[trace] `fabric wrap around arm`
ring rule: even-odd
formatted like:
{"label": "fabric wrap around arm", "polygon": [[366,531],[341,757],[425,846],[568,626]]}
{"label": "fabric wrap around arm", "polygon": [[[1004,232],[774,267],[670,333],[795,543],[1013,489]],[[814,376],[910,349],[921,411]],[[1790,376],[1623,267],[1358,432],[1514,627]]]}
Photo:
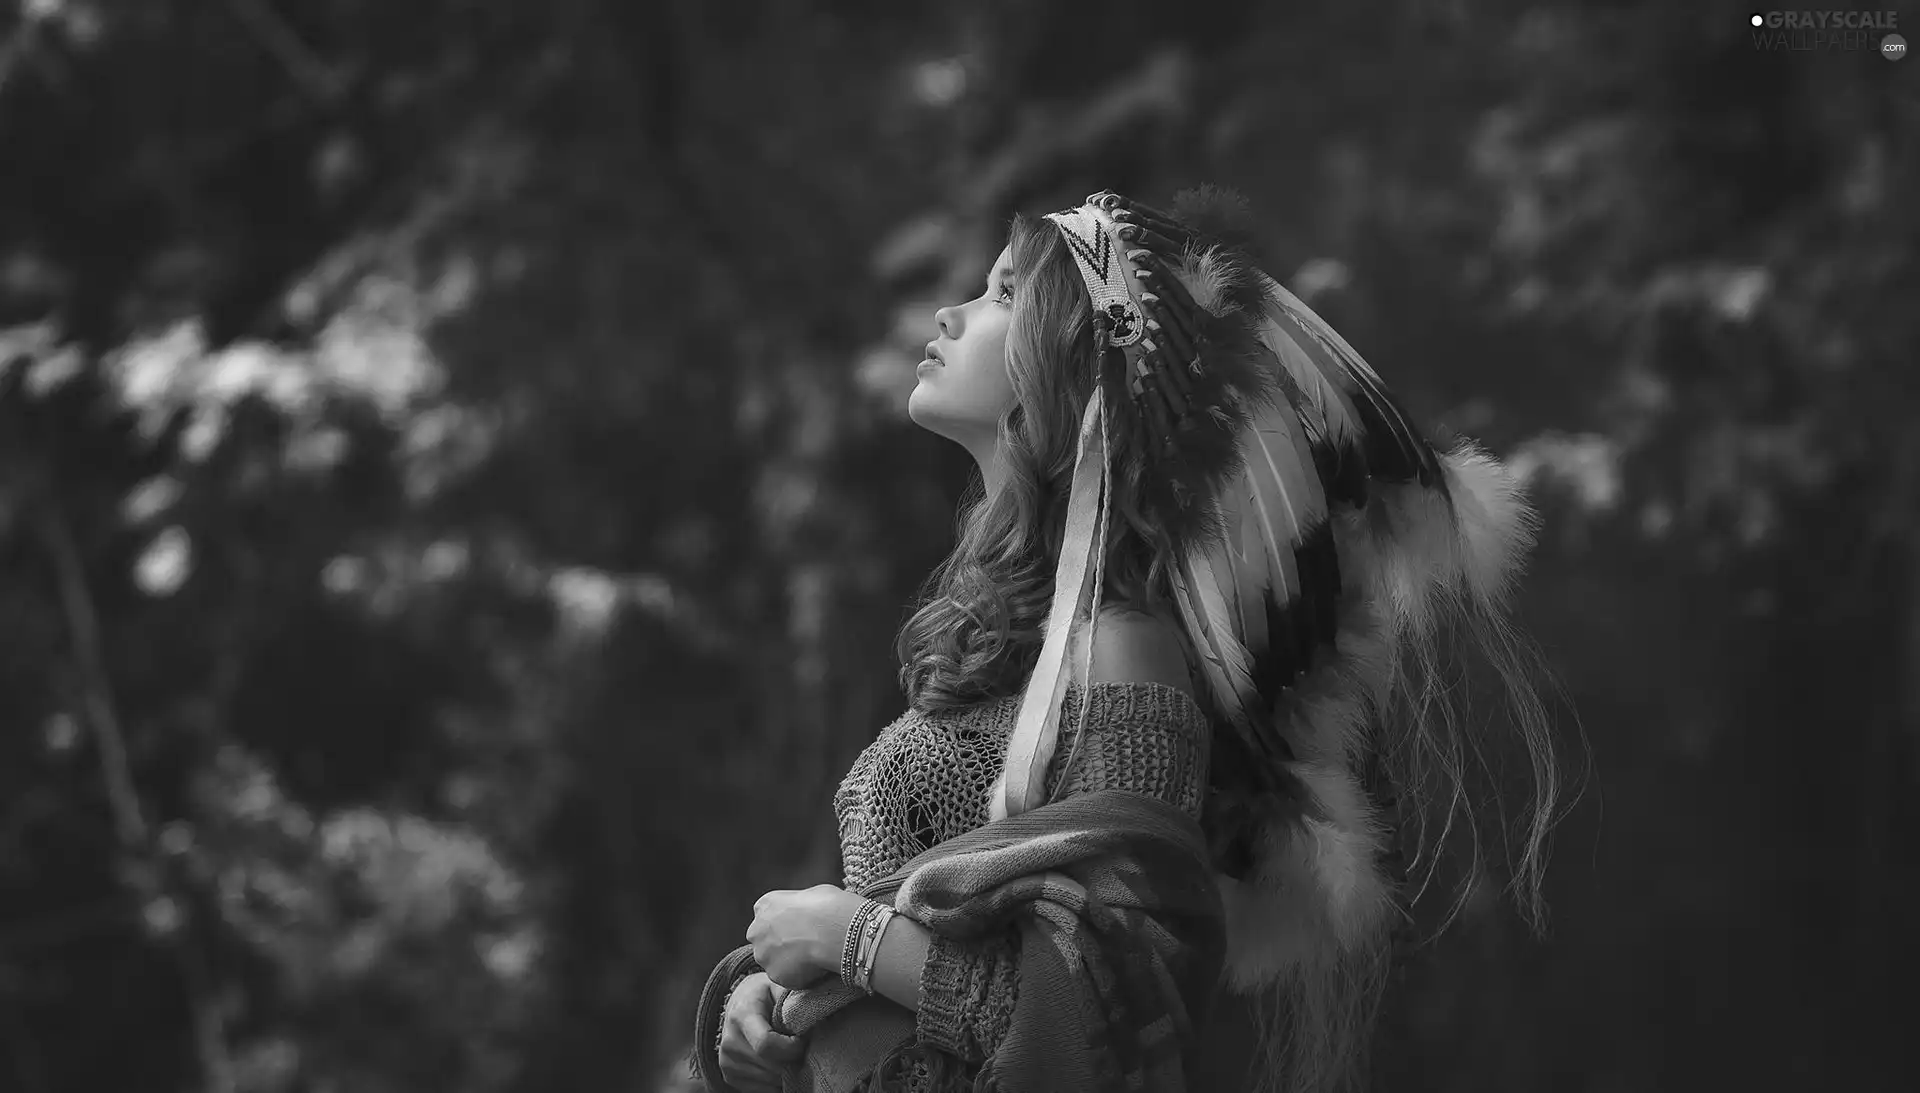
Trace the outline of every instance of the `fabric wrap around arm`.
{"label": "fabric wrap around arm", "polygon": [[[1194,817],[1164,801],[1121,790],[1080,794],[984,826],[923,853],[866,894],[883,899],[942,938],[979,939],[1014,928],[1019,932],[1019,994],[1005,1034],[963,1089],[984,1081],[1003,1093],[1142,1088],[1185,1093],[1197,1068],[1197,1036],[1225,957],[1224,915],[1202,834]],[[810,1035],[806,1065],[788,1070],[787,1093],[849,1093],[913,1044],[913,1014],[885,999],[868,997],[836,980],[788,995],[780,1014],[789,1032]],[[715,1003],[704,996],[697,1043],[710,1093],[725,1093],[712,1044],[724,995]],[[738,971],[736,950],[709,979],[709,996]]]}
{"label": "fabric wrap around arm", "polygon": [[710,1093],[731,1093],[732,1087],[722,1079],[719,1063],[718,1043],[724,1020],[724,1008],[732,992],[743,979],[761,970],[754,957],[752,947],[748,945],[732,951],[715,966],[704,985],[696,1008],[694,1041],[690,1063],[691,1076],[703,1082]]}

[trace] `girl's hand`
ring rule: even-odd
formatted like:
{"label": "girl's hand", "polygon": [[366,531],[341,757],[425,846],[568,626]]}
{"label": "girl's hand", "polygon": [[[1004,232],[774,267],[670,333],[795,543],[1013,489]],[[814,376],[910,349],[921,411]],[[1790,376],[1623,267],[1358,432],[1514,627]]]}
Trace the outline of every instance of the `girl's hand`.
{"label": "girl's hand", "polygon": [[757,961],[774,984],[800,990],[838,972],[846,934],[854,913],[864,902],[861,897],[833,885],[823,884],[804,890],[775,890],[764,895],[754,904],[755,916],[745,935]]}
{"label": "girl's hand", "polygon": [[798,1062],[804,1058],[805,1046],[802,1039],[773,1031],[769,1020],[785,991],[771,983],[763,971],[744,978],[730,995],[725,1008],[722,1038],[719,1047],[720,1070],[726,1082],[743,1093],[779,1093],[782,1087],[781,1068]]}

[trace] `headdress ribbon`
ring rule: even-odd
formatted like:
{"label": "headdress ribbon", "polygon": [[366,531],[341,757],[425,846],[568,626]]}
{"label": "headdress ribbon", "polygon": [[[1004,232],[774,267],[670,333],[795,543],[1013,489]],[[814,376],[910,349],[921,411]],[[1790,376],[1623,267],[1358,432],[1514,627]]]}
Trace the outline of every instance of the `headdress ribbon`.
{"label": "headdress ribbon", "polygon": [[[1047,772],[1058,745],[1060,712],[1068,678],[1064,669],[1070,638],[1079,621],[1085,619],[1085,675],[1091,683],[1091,657],[1100,604],[1111,487],[1112,460],[1103,382],[1097,375],[1083,415],[1046,633],[1036,666],[1024,691],[1000,786],[993,795],[990,816],[996,820],[1039,805]],[[1105,210],[1091,203],[1045,217],[1061,231],[1087,286],[1102,344],[1096,361],[1111,347],[1123,351],[1131,371],[1140,369],[1147,344],[1144,316],[1115,231],[1118,226]],[[1089,687],[1083,687],[1078,722],[1083,732]]]}

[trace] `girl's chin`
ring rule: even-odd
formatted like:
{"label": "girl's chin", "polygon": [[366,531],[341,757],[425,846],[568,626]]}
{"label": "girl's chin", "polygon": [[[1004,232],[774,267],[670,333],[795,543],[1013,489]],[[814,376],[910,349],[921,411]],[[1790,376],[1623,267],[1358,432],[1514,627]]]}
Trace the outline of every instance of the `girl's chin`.
{"label": "girl's chin", "polygon": [[908,399],[907,416],[911,422],[922,429],[941,436],[949,436],[953,433],[951,415],[942,412],[938,392],[928,388],[924,383],[915,387]]}

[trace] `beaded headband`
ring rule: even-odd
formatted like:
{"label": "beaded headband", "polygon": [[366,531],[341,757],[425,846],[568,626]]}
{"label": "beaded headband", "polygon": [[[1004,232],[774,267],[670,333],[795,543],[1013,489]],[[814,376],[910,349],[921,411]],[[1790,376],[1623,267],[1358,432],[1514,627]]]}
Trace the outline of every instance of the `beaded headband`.
{"label": "beaded headband", "polygon": [[1106,316],[1109,323],[1106,340],[1108,345],[1122,347],[1138,345],[1144,337],[1144,319],[1139,305],[1128,285],[1123,261],[1111,231],[1119,227],[1104,209],[1090,203],[1074,209],[1048,214],[1046,218],[1059,228],[1076,260],[1096,312]]}
{"label": "beaded headband", "polygon": [[[1204,376],[1198,310],[1167,269],[1166,260],[1180,255],[1191,238],[1187,229],[1166,215],[1107,190],[1089,196],[1084,205],[1045,216],[1061,231],[1086,285],[1093,308],[1096,346],[1101,354],[1120,353],[1136,405],[1161,439],[1162,455],[1171,457],[1199,422],[1191,377]],[[1230,424],[1217,406],[1204,409],[1222,429]],[[1189,502],[1183,489],[1176,494],[1182,508]]]}

